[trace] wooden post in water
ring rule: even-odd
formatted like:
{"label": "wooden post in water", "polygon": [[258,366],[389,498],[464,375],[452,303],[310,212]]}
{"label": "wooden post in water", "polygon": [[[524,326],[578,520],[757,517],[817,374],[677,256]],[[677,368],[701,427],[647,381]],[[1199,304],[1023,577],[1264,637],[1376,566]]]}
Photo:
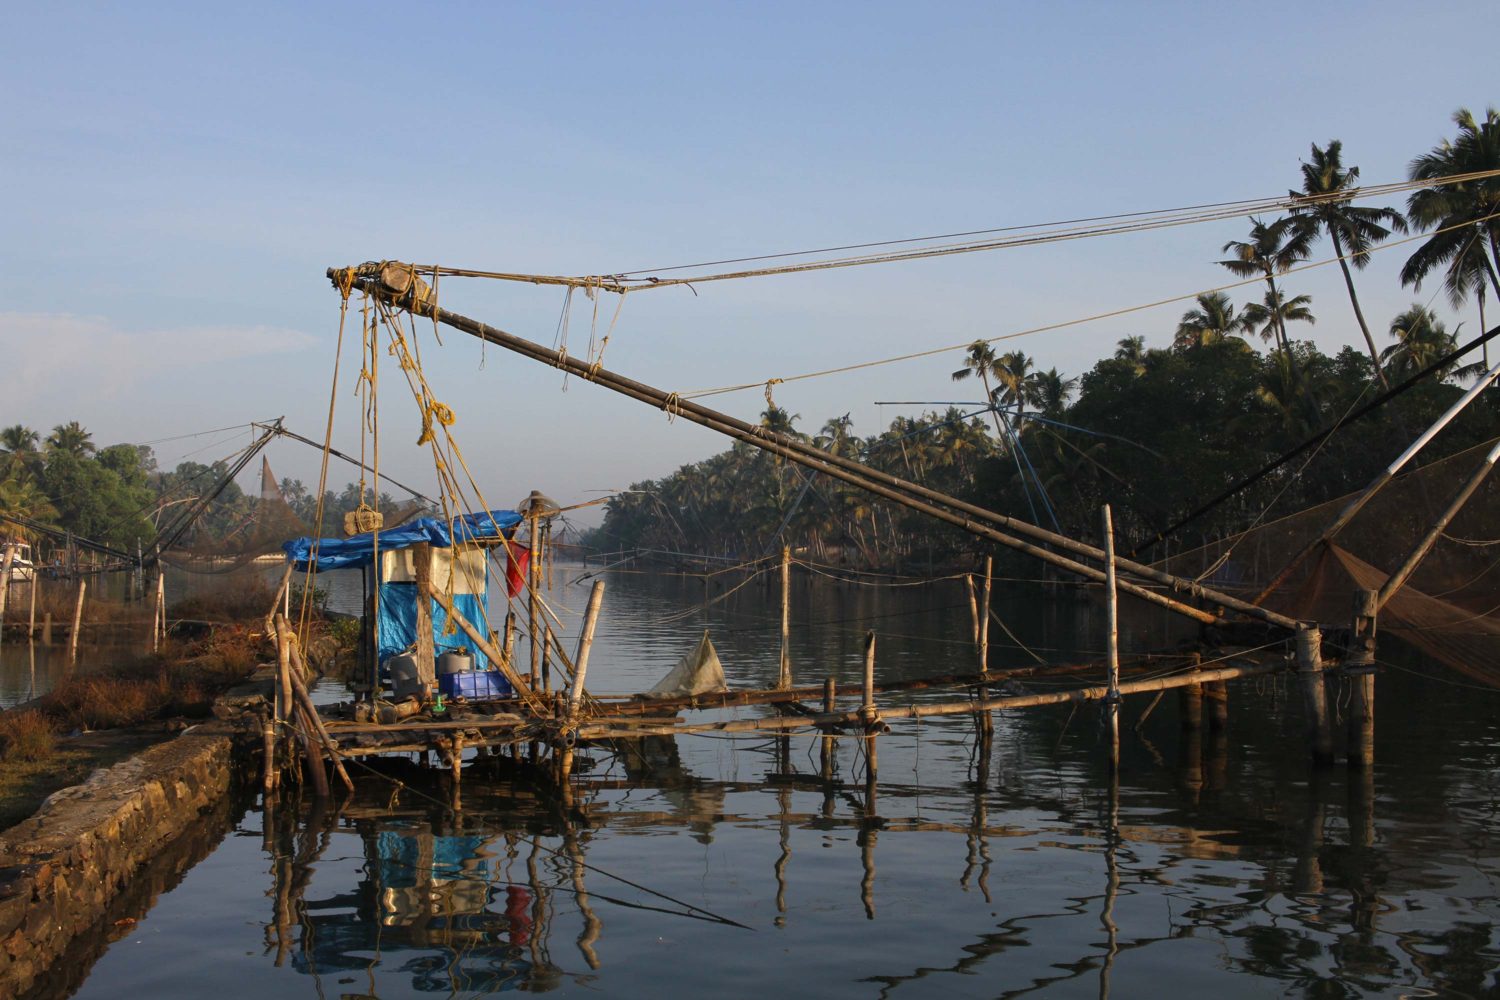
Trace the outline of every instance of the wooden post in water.
{"label": "wooden post in water", "polygon": [[879,726],[879,718],[874,699],[874,673],[876,642],[876,633],[871,629],[866,635],[863,680],[863,695],[860,714],[865,732],[867,815],[872,816],[876,814],[875,795],[878,770],[877,734]]}
{"label": "wooden post in water", "polygon": [[1106,503],[1102,509],[1102,528],[1106,578],[1105,589],[1106,612],[1107,682],[1108,691],[1105,707],[1110,745],[1110,771],[1118,771],[1120,751],[1119,728],[1120,697],[1119,688],[1119,648],[1115,553],[1111,506]]}
{"label": "wooden post in water", "polygon": [[[989,623],[991,612],[991,602],[993,571],[993,556],[986,555],[984,566],[984,578],[978,612],[978,658],[979,672],[981,676],[988,672],[989,637]],[[977,717],[980,739],[983,744],[993,734],[993,717],[989,711],[981,711]],[[988,687],[980,685],[977,692],[980,702],[988,698]]]}
{"label": "wooden post in water", "polygon": [[0,559],[0,638],[3,638],[3,623],[8,604],[9,584],[15,553],[15,544],[7,543],[5,547],[3,559]]}
{"label": "wooden post in water", "polygon": [[53,621],[51,611],[46,611],[43,616],[42,637],[41,641],[44,646],[49,646],[53,645]]}
{"label": "wooden post in water", "polygon": [[1228,710],[1228,694],[1227,681],[1204,683],[1203,689],[1209,727],[1212,732],[1222,732],[1227,728]]}
{"label": "wooden post in water", "polygon": [[1331,763],[1333,759],[1332,737],[1324,679],[1321,649],[1321,635],[1316,625],[1304,624],[1299,626],[1296,635],[1296,658],[1298,674],[1302,684],[1307,717],[1308,737],[1314,763],[1321,765]]}
{"label": "wooden post in water", "polygon": [[70,671],[76,664],[77,658],[77,650],[87,583],[85,578],[80,577],[71,633],[69,639],[68,666]]}
{"label": "wooden post in water", "polygon": [[431,698],[436,682],[434,630],[432,615],[432,549],[430,543],[419,543],[411,548],[416,589],[416,617],[415,621],[416,647],[415,655],[419,683],[422,687],[424,698]]}
{"label": "wooden post in water", "polygon": [[[836,750],[836,739],[831,730],[825,730],[825,734],[821,739],[820,771],[822,779],[826,782],[832,780],[834,755]],[[831,676],[824,679],[823,710],[825,714],[832,714],[836,708],[837,687],[836,680]]]}
{"label": "wooden post in water", "polygon": [[29,639],[34,639],[36,632],[36,602],[37,590],[40,580],[40,573],[34,564],[31,574],[31,578],[29,586],[29,610],[27,635]]}
{"label": "wooden post in water", "polygon": [[792,675],[790,653],[790,568],[791,562],[790,547],[783,545],[781,557],[781,609],[780,632],[780,663],[777,688],[784,691],[792,686]]}
{"label": "wooden post in water", "polygon": [[569,720],[576,720],[585,690],[586,673],[605,587],[605,580],[595,579],[587,606],[575,656],[573,681],[569,693]]}
{"label": "wooden post in water", "polygon": [[[1179,717],[1181,727],[1188,730],[1200,730],[1203,722],[1203,684],[1191,684],[1179,688]],[[1196,673],[1201,663],[1201,653],[1195,652],[1190,655],[1191,670]]]}
{"label": "wooden post in water", "polygon": [[1355,592],[1351,650],[1344,670],[1351,682],[1352,690],[1348,710],[1348,739],[1347,762],[1351,767],[1372,768],[1374,761],[1374,716],[1375,686],[1374,661],[1376,625],[1380,593],[1374,590],[1359,590]]}

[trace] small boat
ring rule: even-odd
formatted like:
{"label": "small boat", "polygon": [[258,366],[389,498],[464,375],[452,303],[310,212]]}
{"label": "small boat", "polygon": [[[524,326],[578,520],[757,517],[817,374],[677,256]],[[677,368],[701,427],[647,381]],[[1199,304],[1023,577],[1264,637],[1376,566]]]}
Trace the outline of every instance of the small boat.
{"label": "small boat", "polygon": [[10,576],[10,582],[32,582],[35,578],[36,568],[31,556],[31,548],[29,543],[15,541],[0,544],[0,565],[3,565],[4,553],[7,548],[14,548],[14,555],[11,563]]}

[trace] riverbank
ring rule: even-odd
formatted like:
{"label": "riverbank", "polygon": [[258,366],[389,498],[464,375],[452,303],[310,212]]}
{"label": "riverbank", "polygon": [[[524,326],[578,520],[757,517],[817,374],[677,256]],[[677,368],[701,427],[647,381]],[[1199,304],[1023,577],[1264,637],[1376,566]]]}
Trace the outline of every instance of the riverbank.
{"label": "riverbank", "polygon": [[110,902],[129,885],[138,870],[181,835],[198,817],[225,797],[236,777],[233,763],[236,747],[253,741],[254,726],[230,720],[205,723],[90,776],[86,782],[53,793],[38,812],[0,835],[0,995],[19,996],[29,989],[83,932],[95,926]]}

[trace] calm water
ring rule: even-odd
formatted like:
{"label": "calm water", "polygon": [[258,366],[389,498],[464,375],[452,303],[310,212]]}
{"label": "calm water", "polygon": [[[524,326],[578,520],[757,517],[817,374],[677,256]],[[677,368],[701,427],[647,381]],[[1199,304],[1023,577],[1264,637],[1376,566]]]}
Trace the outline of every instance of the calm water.
{"label": "calm water", "polygon": [[[402,762],[359,776],[360,794],[336,813],[285,804],[269,819],[254,800],[211,818],[160,878],[159,896],[121,903],[108,928],[43,995],[91,997],[397,997],[436,993],[469,997],[515,989],[574,995],[1061,996],[1492,996],[1498,992],[1496,819],[1499,695],[1416,678],[1423,667],[1388,647],[1379,685],[1378,765],[1369,776],[1307,766],[1298,705],[1283,681],[1234,685],[1228,734],[1183,735],[1170,695],[1136,734],[1130,728],[1150,700],[1128,700],[1123,768],[1116,791],[1105,777],[1096,708],[1031,710],[998,716],[990,752],[978,754],[969,718],[898,724],[880,743],[880,788],[871,814],[855,740],[840,739],[830,780],[822,780],[818,739],[684,737],[626,757],[590,749],[569,809],[495,759],[470,763],[455,814],[446,780]],[[777,612],[772,595],[755,583],[704,611],[699,582],[611,573],[590,687],[618,692],[650,686],[709,628],[734,686],[766,685],[777,673]],[[796,588],[794,664],[800,679],[857,684],[863,629],[878,630],[881,679],[957,672],[971,665],[967,601],[957,586],[879,590],[821,582]],[[1087,606],[1000,603],[1017,637],[1050,658],[1069,660],[1100,644]],[[589,585],[559,583],[552,597],[575,623]],[[1160,631],[1155,619],[1131,626],[1134,637]]]}

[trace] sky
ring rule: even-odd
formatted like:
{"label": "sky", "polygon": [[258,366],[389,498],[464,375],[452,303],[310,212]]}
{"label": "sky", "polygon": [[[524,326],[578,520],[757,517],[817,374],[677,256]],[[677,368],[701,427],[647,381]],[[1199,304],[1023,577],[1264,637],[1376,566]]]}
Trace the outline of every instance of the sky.
{"label": "sky", "polygon": [[[546,275],[612,273],[750,255],[1285,194],[1312,144],[1338,138],[1366,184],[1404,180],[1408,161],[1453,134],[1452,112],[1500,104],[1492,54],[1500,7],[1492,1],[1425,4],[868,3],[650,4],[12,4],[0,50],[0,425],[83,422],[98,444],[153,442],[162,465],[224,457],[250,441],[249,422],[284,416],[290,429],[321,439],[328,414],[340,308],[324,270],[376,258]],[[755,382],[989,337],[1202,290],[1233,280],[1214,261],[1250,224],[1238,219],[1151,233],[628,295],[605,364],[670,392]],[[458,418],[453,430],[491,505],[510,506],[534,488],[576,504],[707,457],[727,444],[711,432],[451,331],[422,343],[426,378]],[[876,406],[880,400],[973,400],[972,384],[950,381],[963,355],[952,353],[775,387],[774,396],[808,432],[847,412],[864,435],[922,407]],[[449,277],[439,285],[443,306],[549,346],[558,340],[564,295],[558,288]],[[1004,342],[1069,375],[1079,375],[1128,335],[1165,347],[1185,306],[1178,304]],[[381,469],[429,492],[435,479],[412,397],[388,366],[380,383]],[[1311,294],[1318,323],[1295,332],[1328,352],[1361,339],[1336,266],[1289,277],[1289,294]],[[1355,281],[1381,346],[1391,316],[1439,290],[1402,288],[1396,275],[1410,247],[1378,253]],[[334,446],[357,452],[362,442],[348,352],[335,396]],[[277,474],[316,482],[317,451],[281,442],[267,452]],[[766,404],[761,389],[714,397],[713,404],[752,421]],[[585,352],[592,306],[576,298],[565,334],[572,355]],[[1449,323],[1478,330],[1474,309],[1454,311],[1440,292],[1432,304]],[[607,328],[616,302],[606,296],[597,329]]]}

